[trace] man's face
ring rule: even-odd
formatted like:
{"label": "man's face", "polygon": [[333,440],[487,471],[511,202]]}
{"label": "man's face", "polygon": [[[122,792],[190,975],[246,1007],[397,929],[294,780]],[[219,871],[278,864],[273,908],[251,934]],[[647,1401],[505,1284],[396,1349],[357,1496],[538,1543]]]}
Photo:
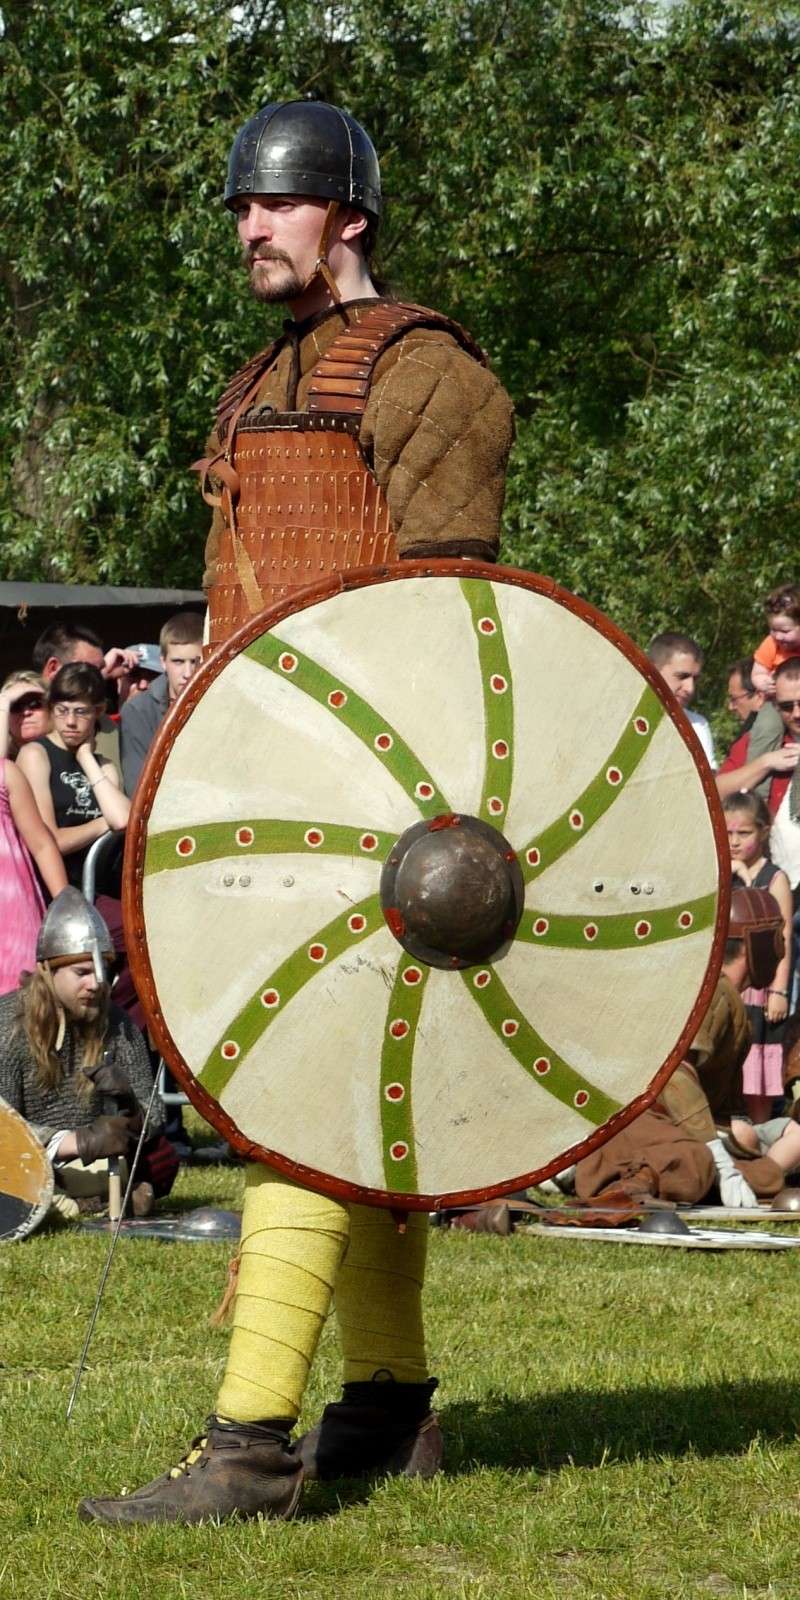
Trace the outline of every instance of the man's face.
{"label": "man's face", "polygon": [[327,208],[327,201],[298,197],[261,196],[241,196],[235,203],[237,229],[253,295],[262,302],[290,302],[300,297],[315,268],[319,253],[320,238]]}
{"label": "man's face", "polygon": [[65,1012],[75,1020],[92,1020],[100,1014],[100,988],[92,960],[86,959],[56,968],[52,971],[53,984],[57,997]]}
{"label": "man's face", "polygon": [[170,703],[178,698],[202,662],[202,643],[193,644],[170,644],[166,653],[162,653],[161,659],[168,682]]}
{"label": "man's face", "polygon": [[745,689],[741,675],[737,670],[730,674],[728,683],[727,707],[740,721],[745,721],[749,715],[758,711],[764,703],[764,694],[756,689],[750,692]]}
{"label": "man's face", "polygon": [[45,664],[42,670],[42,675],[46,682],[50,682],[63,665],[80,662],[92,665],[102,672],[104,668],[104,656],[102,650],[83,640],[76,640],[72,646],[69,653],[62,659],[56,656],[51,656]]}
{"label": "man's face", "polygon": [[800,742],[800,676],[781,674],[776,680],[775,703],[783,721],[785,730],[796,742]]}
{"label": "man's face", "polygon": [[658,668],[660,674],[682,707],[688,706],[694,696],[701,671],[701,662],[693,655],[687,652],[677,652]]}

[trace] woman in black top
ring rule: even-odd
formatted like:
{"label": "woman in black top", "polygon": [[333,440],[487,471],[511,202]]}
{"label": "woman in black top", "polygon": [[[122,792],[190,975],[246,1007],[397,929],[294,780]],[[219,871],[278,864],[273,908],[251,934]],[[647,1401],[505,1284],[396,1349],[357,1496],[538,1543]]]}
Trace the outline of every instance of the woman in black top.
{"label": "woman in black top", "polygon": [[114,764],[95,754],[94,745],[97,723],[105,704],[106,686],[98,669],[86,663],[77,662],[64,665],[51,681],[47,698],[53,719],[51,732],[22,747],[17,763],[31,785],[41,815],[54,834],[62,854],[70,883],[80,888],[83,865],[90,846],[107,832],[125,830],[131,805],[122,791]]}

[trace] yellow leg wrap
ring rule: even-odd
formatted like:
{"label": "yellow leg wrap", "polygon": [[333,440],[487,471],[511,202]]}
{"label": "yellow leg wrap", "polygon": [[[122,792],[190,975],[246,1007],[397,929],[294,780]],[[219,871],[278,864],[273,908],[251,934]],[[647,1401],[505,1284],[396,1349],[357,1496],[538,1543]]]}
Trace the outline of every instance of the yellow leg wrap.
{"label": "yellow leg wrap", "polygon": [[406,1233],[400,1233],[389,1211],[351,1205],[350,1243],[336,1283],[335,1307],[344,1362],[343,1381],[369,1381],[376,1370],[387,1369],[399,1383],[421,1383],[428,1377],[422,1317],[421,1292],[424,1278],[429,1227],[426,1213],[409,1213]]}
{"label": "yellow leg wrap", "polygon": [[241,1241],[241,1262],[233,1314],[233,1329],[227,1367],[216,1405],[217,1413],[233,1421],[250,1422],[272,1417],[296,1418],[347,1241],[350,1227],[349,1207],[285,1180],[261,1165],[246,1169]]}

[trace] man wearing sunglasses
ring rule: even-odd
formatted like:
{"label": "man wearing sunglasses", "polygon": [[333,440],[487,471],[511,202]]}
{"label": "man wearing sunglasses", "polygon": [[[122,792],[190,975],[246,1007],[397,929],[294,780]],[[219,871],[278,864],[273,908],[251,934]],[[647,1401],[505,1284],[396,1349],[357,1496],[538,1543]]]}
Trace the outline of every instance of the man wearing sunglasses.
{"label": "man wearing sunglasses", "polygon": [[788,873],[794,890],[800,878],[800,774],[800,657],[791,657],[776,669],[775,705],[783,722],[783,735],[777,746],[751,759],[749,753],[749,733],[743,733],[732,745],[717,774],[717,788],[722,798],[736,792],[753,790],[766,779],[770,779],[767,801],[771,815],[777,820],[786,802],[791,808],[791,824],[798,836],[798,866],[793,876],[785,862],[775,853],[773,828],[772,859]]}

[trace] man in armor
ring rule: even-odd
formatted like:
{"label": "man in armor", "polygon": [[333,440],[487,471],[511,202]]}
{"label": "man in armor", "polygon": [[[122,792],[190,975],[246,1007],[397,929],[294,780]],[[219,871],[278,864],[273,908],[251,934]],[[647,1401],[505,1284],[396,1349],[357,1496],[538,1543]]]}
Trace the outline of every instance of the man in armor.
{"label": "man in armor", "polygon": [[[20,989],[0,998],[0,1096],[28,1122],[52,1161],[57,1187],[54,1208],[67,1217],[78,1215],[79,1201],[108,1194],[108,1157],[128,1157],[139,1133],[152,1090],[152,1074],[143,1036],[124,1013],[111,1004],[105,964],[114,959],[113,941],[104,920],[76,889],[68,886],[51,903],[38,935],[36,971],[24,976]],[[135,1215],[149,1214],[154,1202],[154,1185],[142,1174],[131,1195]]]}
{"label": "man in armor", "polygon": [[[234,215],[255,298],[288,303],[293,317],[277,340],[238,371],[221,398],[202,471],[203,492],[215,511],[205,557],[211,643],[218,644],[264,607],[334,571],[407,557],[497,557],[507,459],[513,434],[511,402],[469,334],[440,314],[384,296],[372,277],[370,255],[381,212],[380,172],[372,142],[352,116],[332,105],[301,101],[266,105],[240,130],[231,153],[224,201]],[[179,1466],[129,1496],[82,1501],[80,1515],[109,1523],[203,1520],[214,1517],[294,1514],[305,1478],[385,1473],[430,1476],[441,1464],[441,1437],[430,1403],[437,1381],[429,1376],[420,1309],[428,1227],[426,1215],[413,1212],[400,1232],[388,1210],[336,1202],[255,1165],[248,1169],[229,1361],[214,1414]],[[317,1342],[333,1299],[345,1364],[343,1396],[295,1446],[290,1441]]]}

